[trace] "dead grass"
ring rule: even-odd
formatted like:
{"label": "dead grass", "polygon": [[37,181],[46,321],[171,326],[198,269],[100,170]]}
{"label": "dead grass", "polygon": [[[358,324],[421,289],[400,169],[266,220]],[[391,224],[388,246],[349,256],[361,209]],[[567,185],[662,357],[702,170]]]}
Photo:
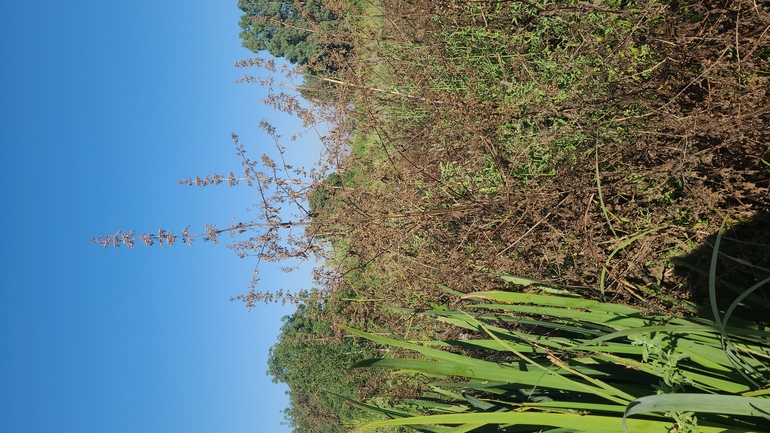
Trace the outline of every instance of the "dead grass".
{"label": "dead grass", "polygon": [[[500,3],[450,2],[436,8],[433,2],[385,0],[375,3],[382,16],[375,29],[358,29],[356,46],[365,46],[367,59],[348,59],[348,69],[340,68],[334,78],[347,83],[344,96],[355,105],[356,133],[371,140],[367,155],[351,155],[340,171],[357,170],[348,187],[335,192],[335,215],[354,215],[365,223],[339,225],[333,242],[344,238],[348,250],[335,266],[343,274],[367,275],[378,282],[372,287],[339,279],[332,291],[353,287],[359,296],[387,299],[389,305],[431,309],[445,298],[435,285],[438,281],[464,293],[500,285],[493,274],[502,272],[555,282],[607,299],[644,304],[653,309],[688,309],[688,302],[704,300],[692,274],[675,270],[672,258],[693,254],[725,221],[746,222],[770,207],[770,126],[770,46],[768,42],[769,2],[605,3],[598,5],[575,2]],[[347,307],[357,320],[375,320],[400,329],[401,318],[386,320],[379,304],[358,302]],[[752,262],[748,251],[735,259]]]}

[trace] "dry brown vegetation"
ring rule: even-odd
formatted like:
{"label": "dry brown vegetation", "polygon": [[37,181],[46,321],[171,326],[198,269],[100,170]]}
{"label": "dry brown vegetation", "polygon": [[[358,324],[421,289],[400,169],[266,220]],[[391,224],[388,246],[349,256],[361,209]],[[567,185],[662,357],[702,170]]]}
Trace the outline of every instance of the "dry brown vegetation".
{"label": "dry brown vegetation", "polygon": [[[424,308],[443,299],[437,282],[467,293],[500,284],[492,275],[503,272],[549,281],[611,298],[644,303],[652,307],[683,307],[677,300],[703,301],[690,272],[679,272],[670,259],[691,253],[722,225],[749,222],[757,227],[752,236],[735,242],[751,241],[755,248],[736,252],[736,258],[767,269],[768,220],[761,212],[770,207],[770,77],[770,8],[767,2],[613,3],[557,2],[447,2],[438,7],[432,2],[386,0],[366,5],[366,15],[350,23],[355,55],[341,60],[333,76],[337,101],[347,101],[343,129],[355,131],[351,154],[337,171],[346,181],[333,191],[334,207],[320,210],[311,233],[332,233],[325,238],[336,243],[339,272],[356,276],[354,284],[339,283],[333,290],[349,287],[348,297],[385,299],[388,304]],[[359,302],[352,305],[361,314],[376,314],[378,302]],[[766,272],[753,267],[749,279]]]}

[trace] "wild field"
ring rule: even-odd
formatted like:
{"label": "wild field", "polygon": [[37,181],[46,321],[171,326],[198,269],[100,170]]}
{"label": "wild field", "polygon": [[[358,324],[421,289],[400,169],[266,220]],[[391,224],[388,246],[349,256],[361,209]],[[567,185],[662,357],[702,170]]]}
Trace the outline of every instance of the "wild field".
{"label": "wild field", "polygon": [[[262,218],[221,229],[208,226],[205,238],[263,230],[233,244],[235,250],[267,260],[321,257],[314,290],[266,293],[258,287],[238,298],[251,307],[261,301],[293,302],[301,307],[287,320],[271,355],[270,374],[291,387],[287,420],[296,432],[330,432],[358,430],[449,432],[729,432],[770,431],[767,312],[770,275],[770,1],[545,1],[328,0],[321,3],[336,19],[333,29],[312,18],[319,1],[293,4],[306,20],[304,29],[323,50],[289,74],[305,74],[300,91],[310,106],[278,87],[265,102],[304,118],[309,128],[323,120],[334,127],[322,137],[328,156],[315,171],[296,171],[284,161],[246,159],[244,146],[233,136],[245,167],[244,177],[222,176],[187,181],[191,184],[251,182],[263,200]],[[300,218],[290,222],[278,216],[276,203],[297,203]],[[274,68],[271,62],[256,58],[239,62],[239,67]],[[256,72],[242,81],[273,86]],[[280,148],[274,127],[262,125]],[[167,231],[144,239],[168,241]]]}

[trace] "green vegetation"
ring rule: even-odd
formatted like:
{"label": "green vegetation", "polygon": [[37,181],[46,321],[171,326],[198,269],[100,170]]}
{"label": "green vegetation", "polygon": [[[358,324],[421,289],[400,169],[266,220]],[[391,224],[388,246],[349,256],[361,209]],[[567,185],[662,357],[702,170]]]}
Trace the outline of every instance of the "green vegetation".
{"label": "green vegetation", "polygon": [[364,357],[375,356],[375,351],[369,346],[360,344],[353,340],[337,338],[331,324],[319,319],[312,311],[318,307],[311,303],[300,305],[295,313],[285,318],[278,343],[270,351],[268,372],[276,383],[281,382],[288,386],[291,407],[286,410],[287,417],[295,431],[340,432],[345,430],[344,423],[356,418],[355,409],[348,406],[340,397],[357,397],[354,389],[370,386],[376,381],[377,375],[370,372],[351,374],[342,366],[349,365]]}
{"label": "green vegetation", "polygon": [[287,61],[301,65],[323,63],[324,57],[329,55],[331,51],[350,48],[347,44],[334,41],[329,35],[333,35],[340,23],[340,17],[331,10],[320,0],[309,0],[298,2],[291,0],[278,1],[260,0],[238,0],[238,6],[244,13],[239,23],[242,30],[240,36],[243,41],[243,46],[255,52],[266,50],[275,57],[284,57]]}
{"label": "green vegetation", "polygon": [[[770,334],[757,324],[744,321],[728,325],[732,313],[745,297],[770,281],[770,276],[745,291],[721,316],[717,313],[714,321],[698,317],[676,317],[648,314],[626,305],[588,300],[565,292],[560,296],[507,292],[477,292],[462,297],[476,301],[463,311],[445,309],[423,312],[443,322],[477,333],[478,338],[470,340],[440,340],[404,342],[350,329],[348,331],[380,344],[409,349],[423,355],[423,359],[372,359],[358,362],[354,367],[375,367],[422,372],[437,380],[422,400],[412,400],[412,405],[424,411],[395,415],[382,411],[393,420],[370,423],[370,427],[402,425],[421,426],[435,432],[476,431],[489,424],[498,424],[497,431],[564,431],[619,432],[621,424],[626,432],[717,432],[764,431],[768,426],[769,382],[767,339]],[[710,274],[715,274],[721,232],[717,236]],[[716,301],[715,282],[711,286],[712,306]],[[457,427],[439,427],[448,423]]]}
{"label": "green vegetation", "polygon": [[[261,202],[256,220],[194,235],[185,230],[180,238],[185,243],[231,233],[237,253],[267,261],[321,259],[313,290],[271,293],[256,289],[236,298],[251,308],[258,302],[292,302],[300,307],[286,322],[271,355],[270,374],[291,388],[287,420],[296,432],[411,429],[427,432],[509,431],[514,432],[745,432],[770,430],[767,314],[770,271],[770,8],[768,1],[618,1],[536,0],[514,1],[342,0],[269,2],[241,0],[244,45],[303,65],[289,77],[304,76],[303,102],[284,88],[272,88],[267,104],[301,117],[309,131],[317,130],[328,153],[312,172],[263,156],[261,164],[248,159],[236,135],[233,139],[246,171],[242,177],[216,175],[182,182],[197,185],[246,183],[257,188]],[[94,240],[103,245],[132,244],[133,232]],[[175,237],[165,231],[141,236],[143,241],[173,244]],[[277,131],[265,121],[260,124],[284,156]],[[277,209],[296,204],[296,218],[289,222]],[[239,66],[275,66],[257,58],[239,62]],[[271,86],[271,80],[247,76],[242,80]]]}

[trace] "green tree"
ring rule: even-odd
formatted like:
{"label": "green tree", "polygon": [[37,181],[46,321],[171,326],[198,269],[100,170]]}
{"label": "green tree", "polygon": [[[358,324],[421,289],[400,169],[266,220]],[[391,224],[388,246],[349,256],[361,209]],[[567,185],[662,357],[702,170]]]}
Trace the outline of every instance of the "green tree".
{"label": "green tree", "polygon": [[340,25],[340,18],[337,14],[325,7],[321,0],[239,0],[238,6],[244,13],[240,20],[241,34],[243,46],[255,52],[266,50],[273,56],[286,58],[289,62],[302,65],[323,60],[331,49],[341,48],[345,49],[345,45],[330,40]]}
{"label": "green tree", "polygon": [[351,373],[348,369],[354,362],[374,356],[374,350],[368,345],[349,338],[337,339],[330,323],[318,317],[323,307],[316,305],[300,304],[294,314],[284,317],[278,343],[271,348],[268,361],[268,374],[272,376],[275,383],[281,382],[289,386],[290,407],[284,411],[287,421],[293,428],[295,433],[310,432],[338,433],[346,431],[343,421],[355,419],[357,410],[336,396],[341,394],[355,399],[358,395],[357,389],[366,383],[373,372],[360,370]]}

